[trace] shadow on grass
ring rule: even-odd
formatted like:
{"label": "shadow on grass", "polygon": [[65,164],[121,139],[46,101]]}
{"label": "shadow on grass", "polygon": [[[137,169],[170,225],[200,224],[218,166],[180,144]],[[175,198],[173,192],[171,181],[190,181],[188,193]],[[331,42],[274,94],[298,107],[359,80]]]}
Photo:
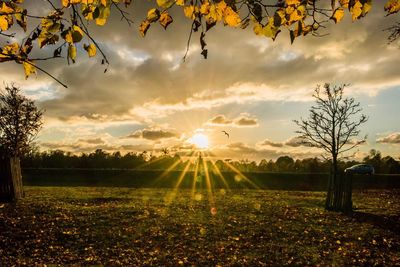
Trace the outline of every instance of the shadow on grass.
{"label": "shadow on grass", "polygon": [[81,199],[71,198],[64,198],[62,202],[70,204],[79,205],[79,206],[88,205],[95,206],[107,204],[123,204],[128,203],[133,200],[131,198],[117,197],[96,197],[94,198],[85,198]]}
{"label": "shadow on grass", "polygon": [[400,234],[400,215],[388,216],[379,215],[363,212],[353,211],[349,216],[359,222],[364,223],[368,223],[385,230],[388,230],[396,234]]}

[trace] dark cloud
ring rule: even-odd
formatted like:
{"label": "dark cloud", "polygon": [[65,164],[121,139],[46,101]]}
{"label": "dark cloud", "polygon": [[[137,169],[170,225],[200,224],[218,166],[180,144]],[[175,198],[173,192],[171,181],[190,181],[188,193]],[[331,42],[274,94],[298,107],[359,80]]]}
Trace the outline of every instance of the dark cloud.
{"label": "dark cloud", "polygon": [[123,138],[142,138],[142,130],[138,130],[134,132]]}
{"label": "dark cloud", "polygon": [[254,117],[249,117],[251,116],[247,114],[243,114],[238,117],[239,118],[234,119],[234,125],[236,126],[247,127],[251,127],[258,126],[258,120]]}
{"label": "dark cloud", "polygon": [[[65,147],[66,146],[65,143],[61,142],[40,142],[40,146],[43,148],[52,150],[61,149]],[[79,146],[69,144],[71,145],[67,145],[74,150],[78,148],[79,148]]]}
{"label": "dark cloud", "polygon": [[91,143],[76,141],[78,142],[68,142],[58,141],[60,142],[54,141],[56,142],[41,142],[40,147],[44,150],[60,150],[79,154],[80,153],[91,153],[97,149],[101,149],[111,153],[118,151],[126,153],[129,152],[153,151],[153,146],[143,144],[135,145],[128,144],[124,145],[110,143],[94,144],[89,144]]}
{"label": "dark cloud", "polygon": [[175,138],[179,136],[178,134],[172,131],[160,129],[147,128],[147,129],[138,130],[127,136],[124,138],[141,138],[150,140],[154,141],[162,139],[171,138]]}
{"label": "dark cloud", "polygon": [[229,144],[226,147],[231,150],[238,152],[243,152],[241,153],[249,154],[258,153],[258,150],[245,144],[241,142],[237,142]]}
{"label": "dark cloud", "polygon": [[246,127],[253,127],[258,126],[258,122],[257,118],[246,113],[241,113],[238,117],[233,119],[229,119],[224,115],[218,115],[213,118],[209,120],[207,124],[215,126],[225,126]]}
{"label": "dark cloud", "polygon": [[83,142],[72,142],[70,143],[61,141],[59,142],[41,142],[40,145],[42,149],[47,150],[61,150],[69,152],[78,153],[87,153],[95,151],[97,149],[101,149],[103,150],[112,152],[118,150],[119,147],[109,144],[90,144]]}
{"label": "dark cloud", "polygon": [[231,124],[233,121],[226,118],[225,115],[217,115],[208,122],[211,125],[224,125]]}
{"label": "dark cloud", "polygon": [[362,139],[361,140],[359,139],[351,139],[345,144],[350,145],[355,145],[355,144],[359,145],[363,145],[367,144],[366,140]]}
{"label": "dark cloud", "polygon": [[285,141],[281,142],[272,141],[268,139],[265,139],[265,140],[258,143],[257,142],[257,146],[261,148],[264,147],[286,148],[290,147],[295,148],[303,146],[306,147],[313,147],[302,138],[298,136],[295,136],[290,138]]}
{"label": "dark cloud", "polygon": [[397,133],[392,133],[384,137],[379,138],[375,141],[378,143],[393,144],[400,144],[400,132],[395,132]]}
{"label": "dark cloud", "polygon": [[90,144],[103,144],[106,142],[101,138],[94,138],[90,139],[78,139],[78,142],[82,142]]}
{"label": "dark cloud", "polygon": [[265,140],[259,143],[258,145],[260,146],[264,146],[279,147],[283,147],[284,145],[284,143],[278,142],[274,142],[267,139],[265,139]]}
{"label": "dark cloud", "polygon": [[306,142],[301,138],[299,137],[293,137],[289,139],[284,143],[286,147],[287,146],[292,147],[309,146],[310,145],[304,143]]}
{"label": "dark cloud", "polygon": [[277,142],[266,139],[264,141],[257,143],[257,146],[261,148],[264,147],[269,147],[280,148],[291,147],[295,148],[303,146],[308,147],[310,147],[310,144],[306,143],[301,137],[295,136],[296,137],[292,137],[287,140],[283,142]]}

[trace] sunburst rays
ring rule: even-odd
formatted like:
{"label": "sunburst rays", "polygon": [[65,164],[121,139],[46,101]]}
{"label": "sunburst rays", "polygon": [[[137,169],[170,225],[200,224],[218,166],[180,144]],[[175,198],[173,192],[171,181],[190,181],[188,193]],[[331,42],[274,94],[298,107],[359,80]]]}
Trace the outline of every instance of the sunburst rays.
{"label": "sunburst rays", "polygon": [[[180,189],[187,188],[189,187],[191,192],[190,196],[190,201],[192,204],[196,201],[202,201],[204,193],[206,196],[206,200],[208,203],[211,215],[216,215],[217,213],[216,190],[218,186],[225,190],[231,191],[230,183],[236,183],[243,181],[252,188],[258,189],[261,188],[229,162],[223,161],[224,167],[229,170],[228,175],[221,170],[217,165],[215,159],[207,151],[201,150],[194,150],[182,156],[187,158],[186,162],[181,159],[175,161],[155,180],[155,185],[163,179],[176,179],[174,183],[172,191],[166,195],[165,200],[167,205],[171,204],[177,197]],[[176,178],[174,175],[168,176],[178,165],[183,163],[185,164],[182,170]],[[235,179],[234,176],[239,177],[239,179]],[[218,181],[223,182],[218,184]]]}
{"label": "sunburst rays", "polygon": [[228,162],[224,162],[227,167],[232,171],[239,177],[248,183],[253,187],[256,189],[260,189],[261,188],[257,185],[247,177],[239,170],[231,164]]}

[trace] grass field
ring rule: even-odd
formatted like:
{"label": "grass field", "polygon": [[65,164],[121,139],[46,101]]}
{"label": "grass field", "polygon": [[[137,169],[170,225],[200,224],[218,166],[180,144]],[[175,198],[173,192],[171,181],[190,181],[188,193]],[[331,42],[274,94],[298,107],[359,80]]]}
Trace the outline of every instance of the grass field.
{"label": "grass field", "polygon": [[0,204],[0,266],[23,265],[93,265],[120,266],[161,265],[174,266],[181,265],[212,266],[243,265],[247,266],[316,265],[373,265],[400,266],[400,190],[383,190],[354,192],[355,213],[350,216],[323,210],[324,193],[318,192],[275,191],[263,190],[216,190],[212,195],[205,191],[193,193],[189,190],[76,187],[26,187],[26,197],[16,204]]}

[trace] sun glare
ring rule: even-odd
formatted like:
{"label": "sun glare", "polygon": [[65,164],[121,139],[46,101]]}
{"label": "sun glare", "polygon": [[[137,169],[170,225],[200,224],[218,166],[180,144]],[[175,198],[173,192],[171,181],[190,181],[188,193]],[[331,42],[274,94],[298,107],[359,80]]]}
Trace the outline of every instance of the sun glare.
{"label": "sun glare", "polygon": [[193,144],[194,145],[198,148],[203,149],[205,149],[209,147],[209,141],[207,136],[202,133],[196,133],[189,139],[189,143]]}

